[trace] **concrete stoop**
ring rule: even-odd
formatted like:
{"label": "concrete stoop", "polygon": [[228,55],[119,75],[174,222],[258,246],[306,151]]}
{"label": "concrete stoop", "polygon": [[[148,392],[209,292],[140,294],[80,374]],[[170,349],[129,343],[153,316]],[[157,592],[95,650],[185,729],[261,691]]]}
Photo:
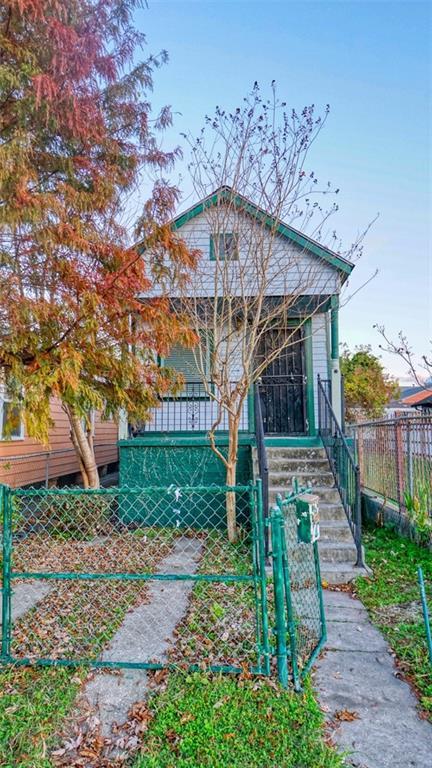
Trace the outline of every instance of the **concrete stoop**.
{"label": "concrete stoop", "polygon": [[[331,585],[349,582],[360,575],[367,575],[367,570],[355,567],[356,557],[356,548],[350,528],[323,448],[298,448],[280,447],[267,449],[269,469],[269,489],[270,505],[274,502],[278,493],[283,495],[291,488],[294,477],[298,480],[299,484],[311,486],[311,491],[319,497],[320,523],[321,537],[319,543],[320,558],[322,579]],[[255,472],[257,468],[255,460]]]}

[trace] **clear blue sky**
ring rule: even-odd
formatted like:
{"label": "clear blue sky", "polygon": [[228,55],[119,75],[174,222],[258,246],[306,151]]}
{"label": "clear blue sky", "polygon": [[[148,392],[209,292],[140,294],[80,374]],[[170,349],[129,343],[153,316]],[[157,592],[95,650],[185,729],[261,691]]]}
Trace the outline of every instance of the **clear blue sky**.
{"label": "clear blue sky", "polygon": [[[149,0],[149,8],[137,13],[137,24],[147,35],[149,51],[168,50],[170,62],[156,73],[153,105],[171,104],[175,114],[175,126],[166,139],[181,143],[180,132],[198,133],[206,113],[212,112],[217,104],[233,109],[257,79],[264,90],[275,78],[281,98],[297,108],[313,103],[318,107],[330,104],[331,115],[310,160],[321,179],[329,179],[341,189],[335,226],[346,244],[379,212],[380,217],[367,239],[363,258],[354,271],[350,286],[354,292],[378,267],[380,274],[348,303],[341,313],[341,339],[351,345],[369,343],[378,350],[379,337],[372,327],[375,322],[384,323],[391,336],[403,328],[418,354],[427,352],[432,337],[431,158],[432,3],[428,2],[369,2],[340,0],[315,2],[219,0]],[[404,375],[404,366],[392,357],[383,356],[384,363],[395,374]],[[184,172],[185,205],[192,203],[185,170],[180,163],[176,173]]]}

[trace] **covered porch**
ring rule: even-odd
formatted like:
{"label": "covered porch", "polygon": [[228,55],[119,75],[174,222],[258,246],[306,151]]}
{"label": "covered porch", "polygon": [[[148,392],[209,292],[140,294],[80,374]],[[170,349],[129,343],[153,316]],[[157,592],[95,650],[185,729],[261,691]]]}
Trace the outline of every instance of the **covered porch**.
{"label": "covered porch", "polygon": [[[266,334],[257,353],[265,360],[272,343],[277,348],[279,342],[271,337],[289,331],[295,340],[266,366],[259,381],[251,385],[240,416],[240,431],[243,436],[254,437],[256,430],[257,397],[259,401],[265,440],[268,445],[316,444],[318,432],[318,375],[327,388],[335,413],[341,421],[342,403],[338,353],[338,297],[329,297],[325,309],[300,322],[301,318],[290,319],[285,329],[275,329]],[[228,433],[228,413],[218,407],[216,388],[209,379],[204,381],[197,368],[192,350],[174,346],[169,356],[161,361],[162,365],[176,369],[183,375],[184,384],[179,394],[162,398],[158,407],[152,409],[146,422],[138,427],[129,427],[129,438],[170,438],[185,436],[204,436],[212,429],[221,436]],[[232,386],[237,383],[235,359],[232,368]]]}

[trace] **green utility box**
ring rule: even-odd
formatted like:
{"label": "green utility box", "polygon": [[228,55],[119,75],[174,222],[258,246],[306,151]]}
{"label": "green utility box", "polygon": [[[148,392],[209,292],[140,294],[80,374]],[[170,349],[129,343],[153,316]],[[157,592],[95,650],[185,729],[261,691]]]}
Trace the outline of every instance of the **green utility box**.
{"label": "green utility box", "polygon": [[319,498],[317,495],[309,493],[303,493],[296,500],[297,534],[299,542],[310,544],[318,540],[320,535],[319,526],[319,506],[318,508]]}

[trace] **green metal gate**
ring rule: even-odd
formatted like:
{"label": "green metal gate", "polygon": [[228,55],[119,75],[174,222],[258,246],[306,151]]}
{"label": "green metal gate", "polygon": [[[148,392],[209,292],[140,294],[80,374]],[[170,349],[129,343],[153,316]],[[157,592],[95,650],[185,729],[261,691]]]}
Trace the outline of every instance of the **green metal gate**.
{"label": "green metal gate", "polygon": [[[238,672],[271,673],[267,609],[267,583],[264,558],[264,522],[260,481],[254,485],[169,488],[111,488],[98,490],[66,489],[1,489],[2,549],[2,663],[70,666],[85,664],[98,667],[157,669],[174,666]],[[229,543],[223,522],[227,493],[235,496],[238,534],[237,542]],[[117,643],[118,633],[123,633],[121,644]]]}
{"label": "green metal gate", "polygon": [[271,529],[274,590],[276,651],[278,676],[282,685],[287,688],[291,671],[292,681],[296,690],[301,690],[301,681],[308,672],[326,640],[326,629],[317,538],[314,538],[308,525],[310,521],[305,511],[307,504],[304,493],[306,489],[299,491],[296,486],[292,493],[287,493],[285,498],[278,496],[276,505],[272,508],[270,521]]}
{"label": "green metal gate", "polygon": [[[233,487],[219,486],[83,489],[16,489],[0,486],[2,546],[2,616],[0,664],[62,666],[86,665],[95,667],[157,669],[168,667],[271,675],[275,657],[278,677],[283,686],[288,686],[290,675],[297,690],[325,639],[325,626],[317,544],[299,540],[298,516],[301,497],[297,490],[279,499],[269,518],[264,517],[260,479],[254,484]],[[236,542],[228,542],[225,519],[227,493],[235,498],[238,536]],[[273,580],[266,571],[265,540],[269,526],[271,530]]]}

